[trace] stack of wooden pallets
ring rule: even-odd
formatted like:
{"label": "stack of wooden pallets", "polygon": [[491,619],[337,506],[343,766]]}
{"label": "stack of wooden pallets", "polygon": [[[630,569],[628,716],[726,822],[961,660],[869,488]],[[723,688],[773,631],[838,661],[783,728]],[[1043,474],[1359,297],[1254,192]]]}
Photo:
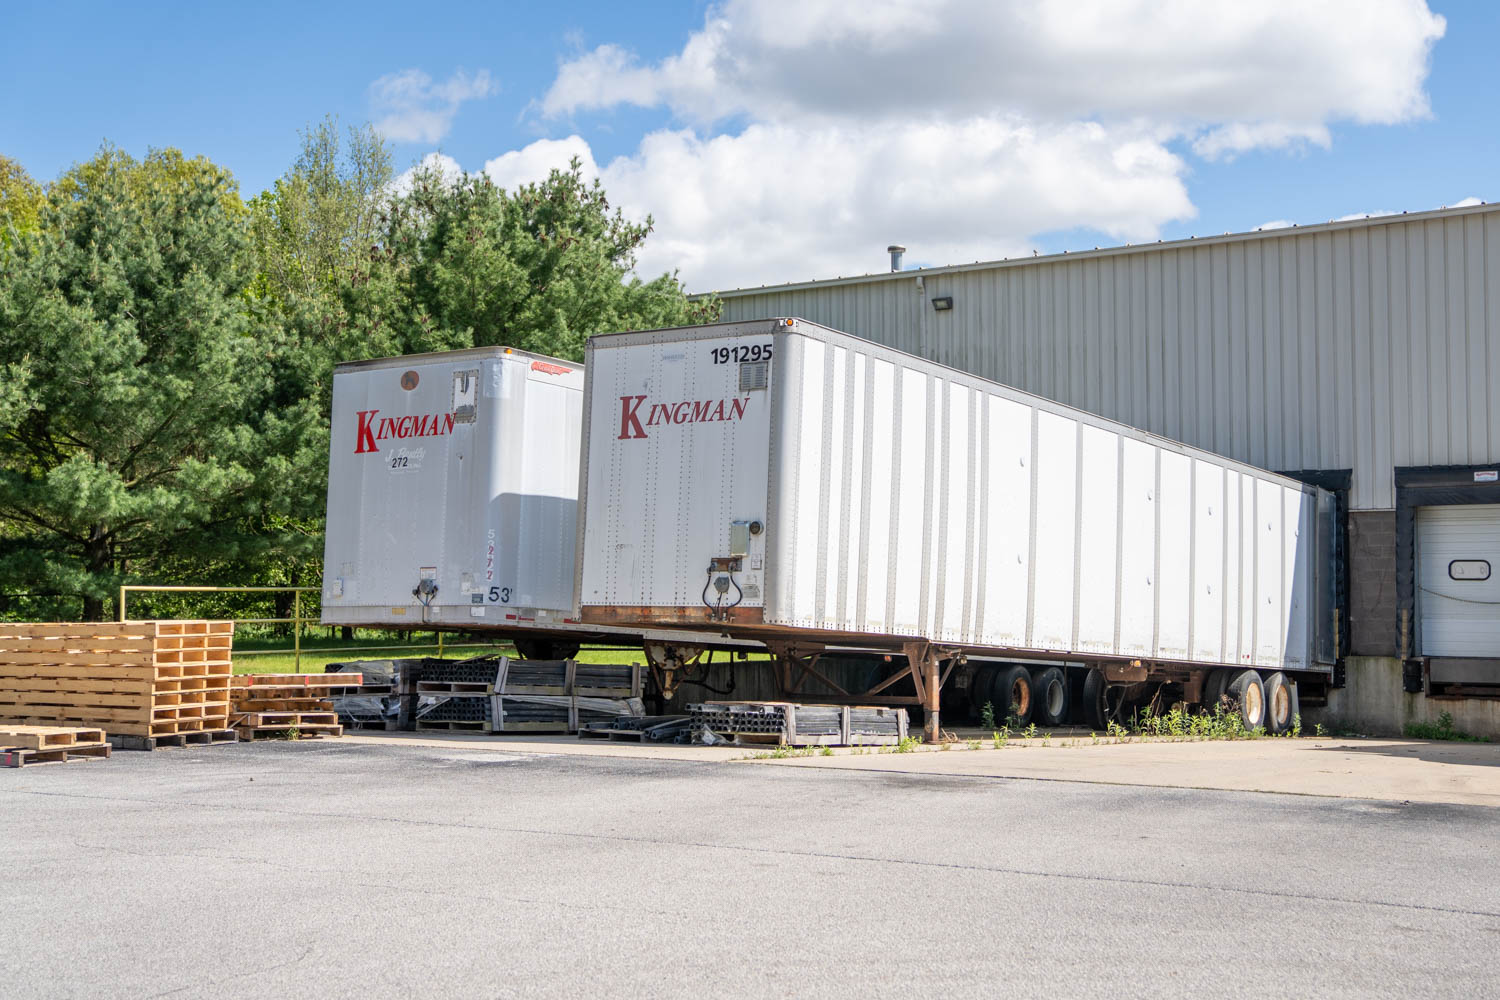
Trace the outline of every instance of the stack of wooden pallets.
{"label": "stack of wooden pallets", "polygon": [[70,761],[109,757],[112,749],[101,729],[67,727],[35,726],[0,723],[0,767],[18,767],[30,764]]}
{"label": "stack of wooden pallets", "polygon": [[95,623],[0,623],[0,721],[48,726],[96,726],[106,731],[110,740],[128,739],[150,741],[187,734],[210,734],[205,739],[227,732],[233,627],[232,621],[139,621]]}
{"label": "stack of wooden pallets", "polygon": [[332,698],[332,691],[362,684],[362,675],[355,673],[318,674],[274,674],[238,675],[233,678],[231,719],[240,739],[337,737],[343,734]]}

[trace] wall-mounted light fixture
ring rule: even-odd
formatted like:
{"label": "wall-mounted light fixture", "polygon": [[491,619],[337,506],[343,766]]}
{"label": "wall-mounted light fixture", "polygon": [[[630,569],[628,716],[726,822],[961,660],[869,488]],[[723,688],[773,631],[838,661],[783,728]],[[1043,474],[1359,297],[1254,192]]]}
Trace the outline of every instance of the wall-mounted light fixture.
{"label": "wall-mounted light fixture", "polygon": [[950,311],[953,307],[953,296],[938,296],[931,299],[933,307],[937,311]]}

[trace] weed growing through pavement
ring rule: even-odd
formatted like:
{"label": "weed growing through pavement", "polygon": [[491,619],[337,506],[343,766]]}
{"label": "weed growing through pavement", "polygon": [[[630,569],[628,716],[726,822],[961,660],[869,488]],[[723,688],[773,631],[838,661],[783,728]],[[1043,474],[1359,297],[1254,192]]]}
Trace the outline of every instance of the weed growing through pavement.
{"label": "weed growing through pavement", "polygon": [[818,753],[822,756],[832,756],[835,754],[831,746],[824,746],[820,747]]}
{"label": "weed growing through pavement", "polygon": [[981,709],[981,723],[984,728],[988,728],[993,731],[996,727],[995,723],[994,704],[990,701],[986,701]]}
{"label": "weed growing through pavement", "polygon": [[890,752],[895,753],[910,753],[915,752],[921,741],[917,736],[908,736],[900,740],[897,744],[890,748]]}
{"label": "weed growing through pavement", "polygon": [[981,741],[977,739],[972,739],[967,741],[967,748],[972,751],[981,749]]}
{"label": "weed growing through pavement", "polygon": [[1470,742],[1490,742],[1485,738],[1476,736],[1454,728],[1454,721],[1450,712],[1443,712],[1436,723],[1422,721],[1407,723],[1403,728],[1404,735],[1409,738],[1428,740]]}
{"label": "weed growing through pavement", "polygon": [[993,741],[995,749],[1000,749],[1005,747],[1009,741],[1010,731],[1008,727],[1005,727],[993,732]]}

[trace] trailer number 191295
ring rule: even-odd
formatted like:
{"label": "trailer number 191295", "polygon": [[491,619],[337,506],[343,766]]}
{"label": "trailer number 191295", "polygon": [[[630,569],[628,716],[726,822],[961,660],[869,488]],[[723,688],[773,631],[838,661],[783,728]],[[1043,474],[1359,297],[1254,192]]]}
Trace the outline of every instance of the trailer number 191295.
{"label": "trailer number 191295", "polygon": [[768,344],[742,345],[714,348],[711,353],[714,364],[725,364],[733,362],[760,361],[764,360],[769,361],[772,357],[772,345]]}

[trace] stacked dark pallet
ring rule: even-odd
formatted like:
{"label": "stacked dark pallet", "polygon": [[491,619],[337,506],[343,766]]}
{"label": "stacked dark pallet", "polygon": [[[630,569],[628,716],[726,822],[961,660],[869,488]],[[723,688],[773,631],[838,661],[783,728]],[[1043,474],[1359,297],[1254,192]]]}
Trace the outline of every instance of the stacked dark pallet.
{"label": "stacked dark pallet", "polygon": [[579,723],[578,736],[621,741],[683,743],[690,742],[692,737],[691,718],[686,715],[668,715],[664,716],[618,716],[608,719]]}
{"label": "stacked dark pallet", "polygon": [[413,716],[416,730],[437,730],[490,732],[494,729],[491,701],[501,674],[503,658],[487,656],[458,661],[427,659],[411,674],[416,701]]}
{"label": "stacked dark pallet", "polygon": [[403,701],[408,709],[405,713],[408,723],[412,714],[409,709],[414,692],[415,678],[424,659],[397,659],[327,664],[324,672],[340,675],[341,683],[337,681],[328,691],[329,699],[339,716],[339,723],[348,729],[389,730],[402,729]]}
{"label": "stacked dark pallet", "polygon": [[807,705],[785,702],[707,702],[688,706],[694,740],[708,743],[727,742],[803,746],[815,745],[848,746],[897,744],[908,735],[906,710],[902,708]]}
{"label": "stacked dark pallet", "polygon": [[640,714],[641,666],[634,664],[606,665],[578,663],[572,660],[527,660],[487,656],[461,661],[424,660],[412,689],[415,699],[413,718],[417,730],[451,730],[502,733],[564,733],[577,731],[581,724]]}

